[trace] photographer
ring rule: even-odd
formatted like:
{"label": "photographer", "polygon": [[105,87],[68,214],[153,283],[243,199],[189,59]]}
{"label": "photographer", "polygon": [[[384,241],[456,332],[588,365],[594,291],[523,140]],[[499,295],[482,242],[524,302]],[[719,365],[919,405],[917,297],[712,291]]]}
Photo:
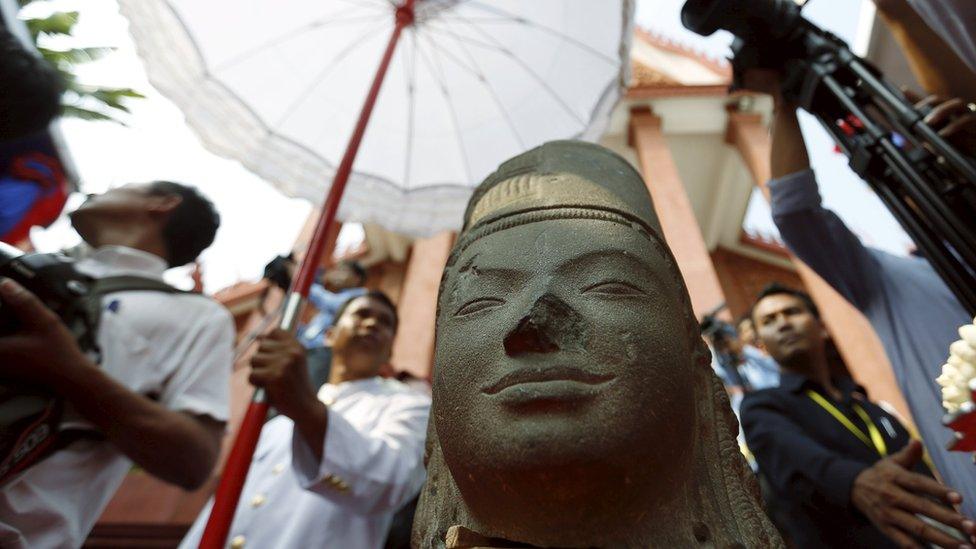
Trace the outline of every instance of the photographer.
{"label": "photographer", "polygon": [[743,391],[759,390],[779,385],[779,366],[758,348],[744,341],[731,325],[712,318],[710,323],[702,325],[702,331],[713,350],[713,360],[718,361],[718,368],[712,367],[727,386],[737,386]]}
{"label": "photographer", "polygon": [[[366,281],[367,273],[363,266],[353,260],[344,260],[335,265],[313,283],[309,291],[308,300],[318,311],[307,324],[299,328],[298,333],[299,340],[306,350],[307,369],[314,386],[319,386],[329,378],[331,359],[331,349],[325,342],[326,331],[332,325],[337,310],[349,300],[366,294],[367,290],[363,287]],[[288,291],[297,266],[293,255],[277,257],[265,267],[264,277],[284,291]]]}
{"label": "photographer", "polygon": [[[864,246],[836,215],[822,206],[814,173],[811,169],[795,106],[785,101],[780,94],[779,76],[771,71],[753,69],[745,74],[744,83],[747,88],[769,94],[774,98],[776,110],[772,128],[770,199],[773,219],[787,247],[868,318],[886,350],[900,387],[938,471],[948,485],[956,487],[963,497],[963,509],[968,516],[976,516],[976,471],[967,455],[950,453],[943,447],[953,434],[940,423],[943,413],[939,387],[935,384],[948,347],[956,338],[956,329],[970,317],[926,260],[916,257],[900,257]],[[925,119],[966,153],[976,126],[976,115],[958,101],[939,102],[928,98],[933,110]]]}
{"label": "photographer", "polygon": [[[133,463],[156,477],[188,489],[200,486],[209,476],[218,455],[223,426],[227,418],[234,329],[229,314],[216,303],[200,295],[146,291],[121,291],[103,297],[97,339],[103,361],[97,365],[81,351],[73,336],[36,297],[8,279],[0,285],[3,306],[18,319],[16,332],[0,337],[0,382],[40,387],[64,398],[69,408],[95,435],[74,441],[26,470],[0,491],[0,545],[4,547],[79,547]],[[90,198],[71,215],[72,224],[92,250],[76,264],[76,269],[97,279],[124,276],[161,280],[164,270],[193,261],[212,241],[220,221],[211,203],[192,188],[168,182],[127,185]]]}

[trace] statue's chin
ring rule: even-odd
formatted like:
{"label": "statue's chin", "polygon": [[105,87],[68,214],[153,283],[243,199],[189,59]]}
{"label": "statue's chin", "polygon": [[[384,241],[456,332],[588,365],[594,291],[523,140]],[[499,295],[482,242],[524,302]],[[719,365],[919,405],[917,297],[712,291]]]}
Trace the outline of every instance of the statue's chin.
{"label": "statue's chin", "polygon": [[[606,544],[608,536],[633,534],[635,524],[647,523],[647,514],[667,505],[667,501],[682,490],[680,486],[666,481],[681,475],[660,475],[658,465],[623,459],[611,462],[605,449],[590,448],[581,453],[567,453],[565,447],[548,455],[540,455],[544,448],[534,448],[531,456],[518,455],[526,460],[509,459],[503,462],[474,460],[450,468],[467,510],[487,535],[540,546],[590,546]],[[603,460],[594,461],[591,455],[603,455]]]}

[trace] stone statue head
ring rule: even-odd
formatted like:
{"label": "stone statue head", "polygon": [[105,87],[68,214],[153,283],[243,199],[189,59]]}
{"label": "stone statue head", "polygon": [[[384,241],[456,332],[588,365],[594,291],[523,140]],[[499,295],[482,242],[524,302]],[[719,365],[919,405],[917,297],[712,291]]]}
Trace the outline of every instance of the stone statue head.
{"label": "stone statue head", "polygon": [[414,524],[415,547],[525,546],[556,547],[627,546],[777,546],[782,544],[757,503],[755,484],[736,443],[737,428],[721,383],[714,375],[681,276],[663,237],[643,179],[624,159],[599,146],[578,142],[552,142],[506,162],[475,191],[443,276],[438,301],[433,407],[427,442],[428,475]]}

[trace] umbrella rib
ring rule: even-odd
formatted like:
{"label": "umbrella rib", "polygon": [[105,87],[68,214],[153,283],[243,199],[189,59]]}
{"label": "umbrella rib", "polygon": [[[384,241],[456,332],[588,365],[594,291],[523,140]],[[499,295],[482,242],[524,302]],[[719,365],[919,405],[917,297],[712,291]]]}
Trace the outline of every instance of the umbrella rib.
{"label": "umbrella rib", "polygon": [[[519,145],[521,151],[526,148],[523,140],[518,132],[513,120],[504,105],[496,90],[481,68],[476,59],[466,45],[455,36],[451,37],[475,68],[473,70],[476,76],[492,98],[499,112],[505,120],[509,129]],[[436,44],[436,41],[432,35],[427,38]],[[443,48],[439,48],[446,53],[450,50]]]}
{"label": "umbrella rib", "polygon": [[373,26],[353,40],[334,57],[330,61],[316,76],[308,87],[293,101],[289,105],[283,114],[276,122],[274,126],[281,126],[294,112],[312,93],[340,62],[354,50],[358,46],[362,45],[364,39],[368,39],[371,34],[373,38],[379,36],[376,32],[389,21],[383,21],[383,24]]}
{"label": "umbrella rib", "polygon": [[440,47],[440,44],[436,42],[433,36],[425,36],[432,46],[433,47],[437,47],[437,51],[443,54],[448,59],[454,62],[455,65],[477,78],[483,78],[482,72],[461,60],[460,58],[448,50]]}
{"label": "umbrella rib", "polygon": [[615,65],[620,61],[609,56],[587,44],[571,36],[558,31],[552,28],[526,18],[518,16],[498,7],[485,5],[476,0],[469,0],[466,4],[478,9],[504,17],[508,17],[510,22],[522,23],[542,31],[552,34],[601,59],[611,65]]}
{"label": "umbrella rib", "polygon": [[356,6],[362,7],[377,8],[385,8],[389,5],[394,5],[394,2],[391,0],[378,0],[374,1],[358,0],[339,0]]}
{"label": "umbrella rib", "polygon": [[504,54],[511,55],[511,52],[505,48],[501,46],[473,39],[469,37],[456,34],[445,28],[436,27],[432,25],[433,21],[425,23],[424,27],[430,30],[445,33],[455,37],[457,40],[486,49],[492,50]]}
{"label": "umbrella rib", "polygon": [[408,106],[408,122],[406,152],[404,172],[404,187],[409,188],[412,163],[415,118],[416,96],[416,64],[417,44],[416,27],[411,27],[410,40],[412,46],[409,60],[409,68],[407,67],[408,61],[408,57],[405,52],[402,55],[404,66],[404,72],[407,78]]}
{"label": "umbrella rib", "polygon": [[[488,40],[494,43],[500,50],[517,64],[527,73],[573,118],[580,124],[585,126],[586,122],[581,118],[549,84],[520,58],[503,46],[489,33],[487,33],[482,29],[461,19],[461,21],[469,26]],[[439,30],[452,35],[457,34],[445,29],[440,29],[436,27],[430,26],[428,28]]]}
{"label": "umbrella rib", "polygon": [[[212,72],[216,73],[225,70],[251,58],[255,55],[264,51],[268,48],[276,46],[306,34],[314,30],[318,30],[334,24],[376,21],[381,17],[387,17],[387,14],[371,14],[341,19],[326,20],[320,19],[278,35],[259,45],[249,49],[214,67]],[[342,13],[349,13],[360,9],[354,8]]]}
{"label": "umbrella rib", "polygon": [[[446,79],[443,73],[443,68],[440,64],[439,55],[437,57],[437,70],[434,69],[434,64],[421,48],[420,53],[421,57],[428,66],[431,73],[438,82],[450,112],[454,130],[464,166],[467,179],[470,182],[472,178],[470,167],[470,163],[465,149],[458,118],[456,108],[447,88]],[[432,42],[431,45],[432,55],[436,55],[437,51]],[[421,43],[418,39],[417,46]]]}

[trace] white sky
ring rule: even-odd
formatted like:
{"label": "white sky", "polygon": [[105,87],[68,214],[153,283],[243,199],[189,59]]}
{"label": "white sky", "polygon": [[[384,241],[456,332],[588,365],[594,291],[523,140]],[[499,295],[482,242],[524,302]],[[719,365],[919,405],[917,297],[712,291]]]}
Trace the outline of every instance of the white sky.
{"label": "white sky", "polygon": [[[179,110],[150,86],[114,0],[56,0],[38,3],[37,10],[76,10],[82,13],[71,45],[117,47],[117,51],[103,59],[78,68],[80,81],[94,84],[132,87],[147,95],[147,99],[131,101],[132,115],[125,118],[127,125],[64,119],[60,125],[78,171],[83,192],[94,193],[132,181],[170,179],[196,185],[214,201],[222,216],[222,225],[214,244],[202,257],[206,290],[215,291],[241,280],[257,280],[266,261],[289,249],[311,209],[307,202],[287,198],[236,162],[207,152],[194,133],[187,127]],[[870,191],[846,167],[846,158],[834,152],[831,142],[811,118],[802,120],[825,199],[866,241],[895,252],[903,252],[909,240]],[[639,0],[637,23],[719,58],[727,55],[728,36],[717,35],[704,39],[682,28],[678,16],[683,0]],[[845,39],[854,40],[862,0],[813,0],[806,15]],[[35,229],[31,236],[39,250],[49,251],[75,243],[78,238],[63,219],[47,230]],[[744,224],[748,231],[775,234],[767,208],[760,199],[751,207]],[[170,273],[171,282],[186,282],[185,272]],[[69,204],[69,211],[81,201],[78,195]],[[347,232],[343,239],[355,239],[357,235]]]}

